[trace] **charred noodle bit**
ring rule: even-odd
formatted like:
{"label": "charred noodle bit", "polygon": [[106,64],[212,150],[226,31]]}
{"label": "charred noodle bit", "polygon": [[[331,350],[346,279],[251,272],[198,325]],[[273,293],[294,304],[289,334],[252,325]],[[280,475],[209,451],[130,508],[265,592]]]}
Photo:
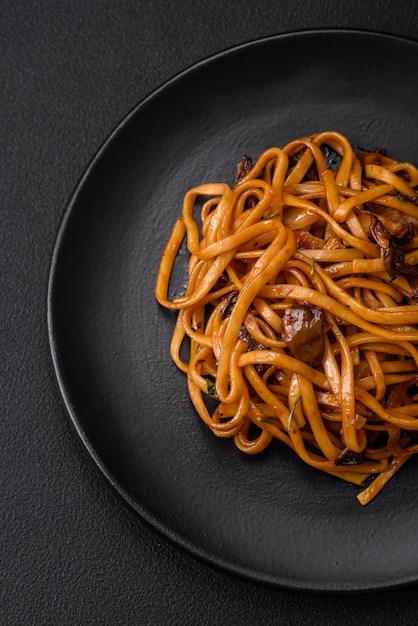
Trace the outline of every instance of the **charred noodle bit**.
{"label": "charred noodle bit", "polygon": [[[418,449],[418,410],[415,402],[418,392],[418,298],[418,168],[390,158],[381,152],[354,151],[346,136],[331,131],[296,140],[281,148],[270,148],[255,161],[245,155],[238,165],[233,186],[222,183],[200,185],[185,194],[182,216],[176,222],[162,258],[155,293],[160,305],[179,312],[170,350],[174,363],[187,374],[189,394],[198,414],[216,436],[233,438],[238,449],[249,454],[260,453],[274,438],[289,446],[308,465],[358,485],[372,478],[358,496],[359,503],[367,504]],[[190,254],[187,285],[184,295],[172,300],[167,299],[173,266],[184,237]],[[191,344],[187,362],[179,355],[185,339]]]}

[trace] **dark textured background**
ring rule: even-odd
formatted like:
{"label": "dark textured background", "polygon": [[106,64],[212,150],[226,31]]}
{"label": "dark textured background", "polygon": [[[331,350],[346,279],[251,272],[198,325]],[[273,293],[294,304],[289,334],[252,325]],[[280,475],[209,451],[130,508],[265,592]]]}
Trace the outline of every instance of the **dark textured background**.
{"label": "dark textured background", "polygon": [[0,256],[1,270],[0,325],[0,409],[0,623],[5,625],[44,624],[141,624],[145,625],[208,624],[416,624],[417,586],[382,593],[336,596],[284,592],[255,585],[212,569],[177,549],[143,525],[110,488],[83,449],[65,417],[56,388],[49,358],[46,318],[46,299],[49,265],[56,232],[68,199],[81,173],[112,128],[143,97],[179,71],[206,56],[239,43],[271,34],[313,28],[338,27],[367,29],[418,38],[417,14],[414,2],[318,1],[313,0],[212,2],[202,0],[154,1],[46,1],[0,0]]}

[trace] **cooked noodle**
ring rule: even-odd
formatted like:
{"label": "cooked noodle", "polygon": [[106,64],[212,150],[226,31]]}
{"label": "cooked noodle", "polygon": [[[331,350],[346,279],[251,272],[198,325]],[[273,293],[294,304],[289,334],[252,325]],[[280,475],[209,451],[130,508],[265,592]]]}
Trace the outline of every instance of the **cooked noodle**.
{"label": "cooked noodle", "polygon": [[[182,216],[176,222],[162,258],[155,291],[159,304],[179,312],[171,344],[171,357],[187,376],[189,395],[200,417],[218,437],[233,437],[237,447],[247,454],[257,454],[275,438],[286,444],[308,465],[358,485],[373,477],[357,497],[361,504],[368,503],[418,448],[418,299],[418,218],[418,169],[409,163],[398,162],[379,151],[354,150],[346,137],[336,132],[322,132],[264,152],[253,165],[250,157],[242,157],[233,187],[225,183],[199,185],[185,194]],[[169,300],[170,277],[184,237],[190,254],[185,295]],[[186,337],[190,346],[187,360],[180,354]],[[208,396],[216,399],[216,407],[209,410]]]}

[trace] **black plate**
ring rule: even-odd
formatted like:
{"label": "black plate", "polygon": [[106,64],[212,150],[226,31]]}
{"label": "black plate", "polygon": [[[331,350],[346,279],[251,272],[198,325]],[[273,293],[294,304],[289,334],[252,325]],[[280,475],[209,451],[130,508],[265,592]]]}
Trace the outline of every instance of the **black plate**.
{"label": "black plate", "polygon": [[296,137],[328,129],[344,132],[354,144],[373,149],[384,146],[392,156],[418,163],[418,44],[378,34],[335,31],[290,34],[256,42],[217,55],[176,77],[133,110],[106,142],[85,173],[64,216],[53,258],[49,294],[49,326],[53,360],[65,405],[87,449],[114,486],[144,519],[179,545],[215,565],[257,581],[307,590],[358,590],[400,585],[418,579],[418,466],[411,461],[366,509],[356,502],[357,488],[311,470],[278,443],[257,458],[243,456],[230,441],[215,438],[196,416],[188,398],[185,377],[171,364],[168,348],[175,318],[156,304],[153,293],[160,256],[187,189],[201,182],[233,181],[236,163],[244,152],[255,157],[271,145],[281,145]]}

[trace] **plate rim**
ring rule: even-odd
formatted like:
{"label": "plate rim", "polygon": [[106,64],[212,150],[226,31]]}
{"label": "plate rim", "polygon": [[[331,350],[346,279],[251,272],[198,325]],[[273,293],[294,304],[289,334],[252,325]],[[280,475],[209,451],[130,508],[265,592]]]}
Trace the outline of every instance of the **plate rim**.
{"label": "plate rim", "polygon": [[291,579],[287,576],[257,575],[254,571],[214,555],[172,528],[161,520],[133,497],[122,483],[112,472],[101,458],[79,420],[69,392],[66,388],[65,378],[61,371],[60,358],[55,329],[54,296],[58,261],[65,234],[74,209],[88,179],[114,141],[129,123],[146,108],[173,86],[197,73],[203,68],[226,57],[254,47],[277,43],[297,38],[318,37],[338,34],[349,36],[389,40],[414,46],[418,49],[418,40],[404,36],[375,30],[332,27],[295,30],[247,40],[238,44],[226,47],[187,66],[167,79],[133,105],[111,130],[93,154],[75,184],[64,207],[55,236],[48,274],[46,305],[46,317],[50,360],[59,397],[63,411],[78,437],[80,443],[98,472],[118,496],[148,528],[190,557],[190,556],[207,565],[218,569],[229,575],[236,576],[254,584],[263,585],[287,591],[299,591],[319,593],[343,593],[376,592],[402,587],[416,583],[418,579],[418,566],[416,574],[398,579],[375,581],[368,585],[355,583],[354,581],[344,583]]}

